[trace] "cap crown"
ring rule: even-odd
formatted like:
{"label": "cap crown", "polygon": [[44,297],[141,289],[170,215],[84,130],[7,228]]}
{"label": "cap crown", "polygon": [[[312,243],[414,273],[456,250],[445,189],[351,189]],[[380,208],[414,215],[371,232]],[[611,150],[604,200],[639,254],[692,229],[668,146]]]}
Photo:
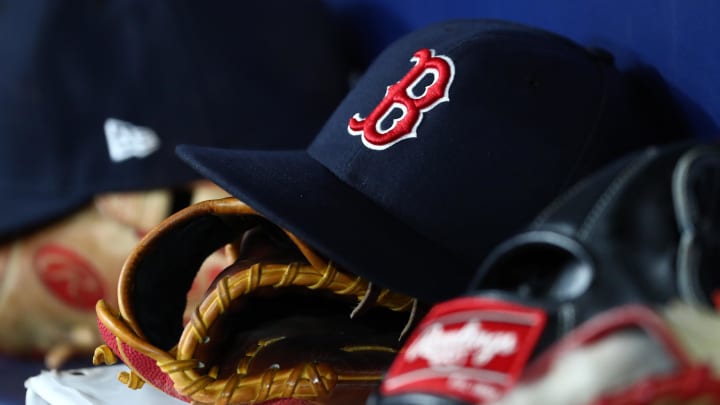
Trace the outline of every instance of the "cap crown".
{"label": "cap crown", "polygon": [[619,74],[606,60],[565,39],[544,31],[501,21],[461,20],[431,26],[400,39],[379,56],[347,98],[341,104],[310,147],[309,153],[338,177],[421,234],[474,263],[493,245],[529,219],[559,192],[588,171],[621,151],[643,143],[642,136],[628,136],[632,131]]}

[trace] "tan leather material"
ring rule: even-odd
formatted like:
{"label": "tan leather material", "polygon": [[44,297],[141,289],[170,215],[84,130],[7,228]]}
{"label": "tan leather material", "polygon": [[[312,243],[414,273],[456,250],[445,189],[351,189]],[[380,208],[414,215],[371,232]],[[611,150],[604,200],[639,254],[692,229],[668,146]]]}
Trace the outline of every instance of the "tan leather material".
{"label": "tan leather material", "polygon": [[[98,318],[108,346],[99,348],[97,362],[113,362],[119,356],[133,371],[133,375],[152,384],[174,396],[198,403],[256,403],[279,398],[296,398],[326,404],[364,404],[402,343],[402,330],[416,303],[413,298],[384,289],[372,289],[369,282],[336,267],[295,236],[269,222],[235,197],[201,202],[175,214],[150,231],[126,260],[118,285],[119,311],[104,304],[98,306]],[[198,261],[196,252],[186,251],[196,244],[201,254],[211,252],[220,241],[234,262],[218,275],[185,324],[166,322],[168,318],[177,319],[177,302],[178,291],[196,270],[191,265]],[[352,310],[362,302],[364,312],[351,319]],[[186,281],[162,284],[168,277],[177,277]],[[177,339],[172,348],[165,345],[168,340]],[[110,348],[117,356],[107,355]],[[177,338],[174,328],[181,328]]]}
{"label": "tan leather material", "polygon": [[[13,356],[44,356],[49,369],[59,367],[69,358],[90,355],[95,347],[102,343],[96,324],[95,303],[100,299],[117,306],[117,284],[122,266],[143,235],[167,217],[171,194],[169,189],[154,190],[97,195],[93,202],[62,218],[39,229],[21,235],[0,245],[0,321],[4,326],[0,332],[0,353]],[[189,303],[198,303],[213,279],[229,262],[222,250],[210,255],[197,275],[194,286],[188,293]],[[210,182],[198,182],[189,186],[194,201],[228,195]]]}

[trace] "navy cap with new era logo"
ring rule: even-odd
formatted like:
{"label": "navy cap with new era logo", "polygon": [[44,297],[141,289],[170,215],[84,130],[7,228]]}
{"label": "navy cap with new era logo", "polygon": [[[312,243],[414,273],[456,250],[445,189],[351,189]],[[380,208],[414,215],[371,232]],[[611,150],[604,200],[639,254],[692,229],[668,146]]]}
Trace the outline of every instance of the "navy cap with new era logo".
{"label": "navy cap with new era logo", "polygon": [[382,52],[335,111],[308,149],[292,151],[256,151],[180,146],[177,153],[193,167],[279,225],[289,230],[345,269],[381,285],[431,302],[462,294],[479,263],[491,248],[530,221],[550,200],[581,177],[627,151],[656,141],[656,134],[634,121],[621,76],[605,53],[592,52],[554,33],[508,22],[483,20],[456,20],[432,25],[397,40]]}
{"label": "navy cap with new era logo", "polygon": [[202,176],[176,157],[175,144],[192,142],[218,146],[257,149],[306,147],[348,90],[352,65],[329,10],[321,1],[223,2],[119,0],[81,0],[68,2],[14,2],[3,4],[0,14],[0,238],[37,227],[76,209],[99,193],[156,188],[179,187]]}

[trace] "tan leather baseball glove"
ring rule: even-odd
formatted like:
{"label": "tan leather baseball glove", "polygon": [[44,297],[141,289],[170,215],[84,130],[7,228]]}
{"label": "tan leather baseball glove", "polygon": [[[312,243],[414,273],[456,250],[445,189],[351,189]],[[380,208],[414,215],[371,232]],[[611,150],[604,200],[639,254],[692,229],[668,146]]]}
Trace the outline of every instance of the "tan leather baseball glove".
{"label": "tan leather baseball glove", "polygon": [[[129,257],[121,273],[118,289],[119,311],[101,300],[96,307],[100,331],[107,344],[96,349],[94,362],[112,364],[120,358],[132,371],[119,377],[133,389],[148,382],[175,397],[198,404],[217,403],[257,403],[279,399],[291,400],[295,403],[363,404],[402,344],[401,337],[413,318],[418,305],[411,297],[375,287],[368,281],[337,268],[292,234],[278,227],[234,197],[196,204],[170,217],[147,235]],[[187,322],[183,322],[187,292],[196,273],[208,255],[223,247],[232,259],[232,264],[219,274]]]}
{"label": "tan leather baseball glove", "polygon": [[[181,208],[195,202],[229,195],[211,183],[204,181],[187,185],[182,190],[160,189],[99,194],[87,205],[49,224],[0,240],[0,324],[4,325],[0,333],[0,353],[6,356],[44,358],[46,367],[53,369],[61,366],[68,360],[75,357],[87,358],[102,341],[96,326],[95,304],[100,298],[116,306],[116,288],[121,268],[125,260],[144,234],[169,216],[175,203]],[[198,303],[216,273],[227,265],[227,258],[218,252],[205,262],[195,281],[195,286],[188,299]],[[186,194],[187,201],[182,198],[174,198],[175,194]]]}

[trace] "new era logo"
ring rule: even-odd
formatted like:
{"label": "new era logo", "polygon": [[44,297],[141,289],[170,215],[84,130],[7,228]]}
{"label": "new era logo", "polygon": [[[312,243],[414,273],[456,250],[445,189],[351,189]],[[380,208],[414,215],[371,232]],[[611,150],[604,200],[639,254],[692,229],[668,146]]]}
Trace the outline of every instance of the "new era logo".
{"label": "new era logo", "polygon": [[143,158],[155,152],[160,147],[160,139],[152,129],[134,125],[128,122],[112,118],[109,118],[105,121],[104,128],[110,157],[113,162],[121,162],[133,158]]}

